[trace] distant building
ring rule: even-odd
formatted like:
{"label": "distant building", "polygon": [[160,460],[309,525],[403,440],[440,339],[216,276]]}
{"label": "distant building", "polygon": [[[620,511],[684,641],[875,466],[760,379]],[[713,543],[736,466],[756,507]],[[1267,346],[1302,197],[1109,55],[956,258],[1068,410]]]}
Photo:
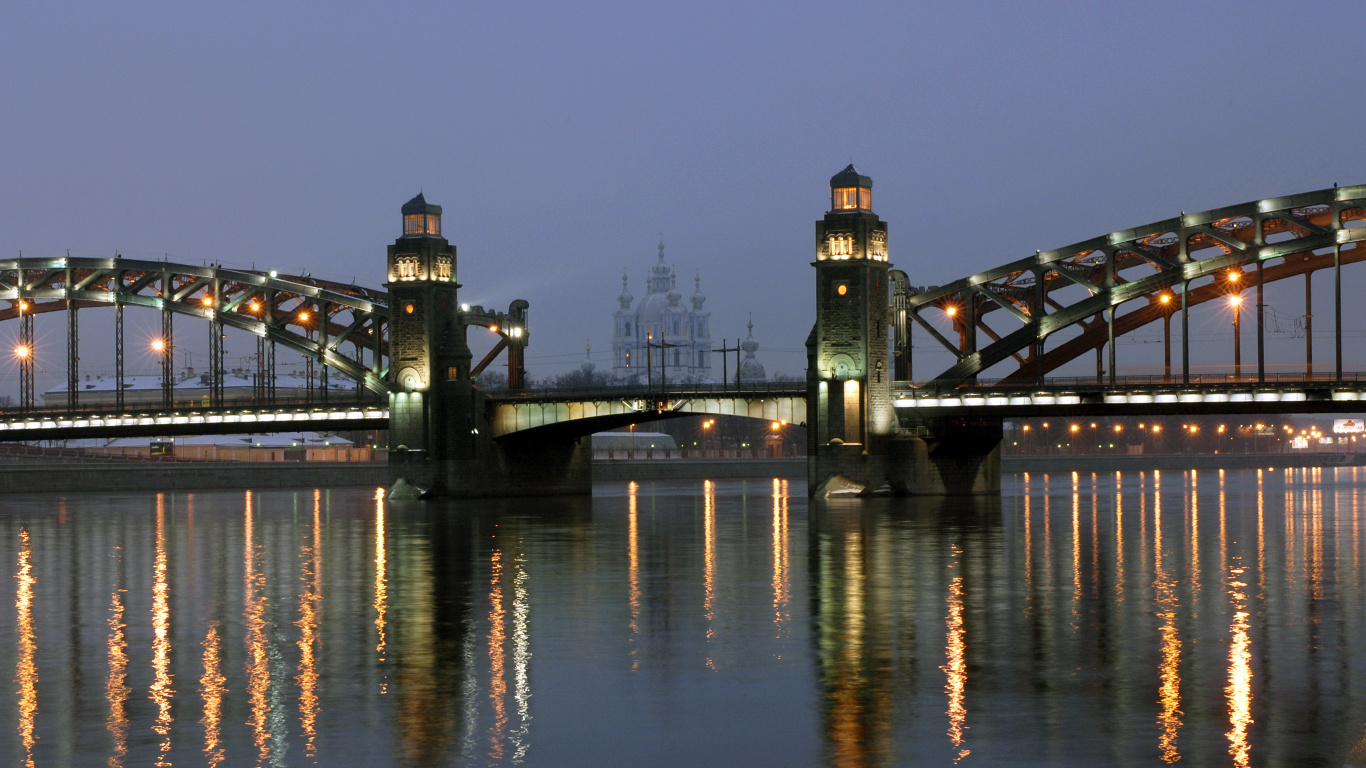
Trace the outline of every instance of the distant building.
{"label": "distant building", "polygon": [[767,380],[764,366],[754,357],[759,345],[753,338],[753,323],[751,318],[747,324],[748,338],[739,346],[746,355],[739,365],[738,380],[741,384],[761,383]]}
{"label": "distant building", "polygon": [[[211,395],[208,374],[197,374],[186,369],[172,386],[174,406],[207,406]],[[160,375],[125,376],[123,384],[124,402],[129,407],[161,404],[163,400]],[[84,406],[112,405],[116,403],[117,381],[114,377],[88,376],[79,384],[78,395],[80,404]],[[224,403],[250,403],[257,399],[255,372],[235,370],[223,374]],[[276,399],[280,401],[304,400],[309,397],[309,383],[304,377],[294,374],[277,373],[274,380]],[[335,373],[329,380],[329,399],[336,402],[355,397],[356,382]],[[67,402],[67,385],[63,383],[41,394],[45,405],[64,406]],[[321,383],[315,378],[312,383],[312,398],[321,399]]]}
{"label": "distant building", "polygon": [[682,295],[676,288],[676,271],[664,261],[664,245],[661,239],[657,262],[651,269],[647,280],[645,296],[633,310],[634,298],[627,287],[628,277],[624,271],[618,311],[614,314],[613,357],[612,375],[617,380],[643,382],[651,378],[677,382],[708,382],[713,380],[709,312],[702,309],[706,299],[700,289],[700,274],[695,279],[695,289],[688,307],[681,304]]}

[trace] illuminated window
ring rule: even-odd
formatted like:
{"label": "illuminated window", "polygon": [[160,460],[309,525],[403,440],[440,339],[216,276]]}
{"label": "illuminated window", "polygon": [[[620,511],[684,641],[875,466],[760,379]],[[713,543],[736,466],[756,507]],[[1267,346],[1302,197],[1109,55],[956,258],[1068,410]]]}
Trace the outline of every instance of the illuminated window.
{"label": "illuminated window", "polygon": [[459,371],[458,367],[451,366],[453,367],[448,367],[447,378],[453,380],[459,378]]}
{"label": "illuminated window", "polygon": [[848,286],[843,283],[837,285],[836,291],[839,296],[845,296],[848,291]]}
{"label": "illuminated window", "polygon": [[441,235],[440,216],[436,214],[427,213],[425,214],[410,214],[404,215],[404,235]]}
{"label": "illuminated window", "polygon": [[404,310],[406,314],[413,314],[415,310],[415,304],[412,302],[406,302],[404,306]]}
{"label": "illuminated window", "polygon": [[862,187],[846,187],[832,189],[832,210],[871,210],[871,189]]}

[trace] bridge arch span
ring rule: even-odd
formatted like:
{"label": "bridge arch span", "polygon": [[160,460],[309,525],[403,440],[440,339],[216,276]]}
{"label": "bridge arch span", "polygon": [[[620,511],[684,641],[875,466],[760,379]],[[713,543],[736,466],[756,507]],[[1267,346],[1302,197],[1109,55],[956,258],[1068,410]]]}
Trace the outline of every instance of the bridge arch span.
{"label": "bridge arch span", "polygon": [[[1179,302],[1185,297],[1187,309],[1257,285],[1258,274],[1263,284],[1366,259],[1366,186],[1352,186],[1257,201],[1174,218],[1044,252],[938,287],[894,296],[893,310],[900,328],[912,320],[954,356],[954,364],[929,378],[935,388],[964,386],[990,368],[1014,358],[1018,365],[1004,379],[1021,383],[1038,378],[1085,353],[1180,309]],[[1081,333],[1046,352],[1045,343],[1053,334],[1078,328]],[[995,312],[1017,327],[999,333],[984,321]],[[957,336],[956,343],[938,330],[934,315],[947,319]],[[1145,303],[1122,314],[1118,308],[1137,300]],[[989,342],[978,345],[979,331]],[[1234,272],[1240,283],[1229,285]],[[1070,293],[1078,298],[1057,300]]]}
{"label": "bridge arch span", "polygon": [[736,416],[804,425],[806,421],[806,392],[804,383],[736,393],[708,392],[681,392],[662,394],[601,393],[594,396],[546,396],[526,397],[495,395],[489,399],[490,419],[494,439],[533,437],[537,435],[575,437],[639,422],[696,415]]}

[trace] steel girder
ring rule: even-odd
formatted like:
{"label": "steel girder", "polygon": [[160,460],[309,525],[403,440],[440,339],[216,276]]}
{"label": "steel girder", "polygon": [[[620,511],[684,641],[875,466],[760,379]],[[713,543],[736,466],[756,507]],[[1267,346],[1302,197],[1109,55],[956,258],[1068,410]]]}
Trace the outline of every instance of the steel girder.
{"label": "steel girder", "polygon": [[[387,327],[388,307],[378,302],[379,292],[320,281],[299,282],[258,272],[130,259],[61,257],[0,260],[0,301],[11,301],[13,306],[0,310],[0,321],[19,316],[21,300],[27,303],[26,314],[77,308],[123,305],[159,309],[220,323],[281,344],[363,382],[372,392],[387,393],[394,389],[384,378],[378,355],[386,346],[382,337]],[[349,341],[375,350],[374,365],[368,369],[337,351],[341,344]],[[301,320],[300,311],[308,308],[319,314],[307,321]],[[309,330],[324,328],[318,341],[307,337]],[[350,315],[344,325],[332,322],[342,314]],[[249,309],[252,298],[259,298],[259,310]]]}
{"label": "steel girder", "polygon": [[[1272,198],[1178,217],[1114,233],[1021,259],[949,284],[897,297],[892,309],[893,321],[904,325],[903,312],[955,356],[955,364],[932,378],[937,387],[957,387],[1013,355],[1020,363],[1019,369],[1004,378],[1017,380],[1046,372],[1096,347],[1095,340],[1103,324],[1107,337],[1129,331],[1163,316],[1150,308],[1160,294],[1187,283],[1228,269],[1298,256],[1327,262],[1302,269],[1266,270],[1267,282],[1333,264],[1332,249],[1342,249],[1342,264],[1366,258],[1359,243],[1366,238],[1366,186],[1331,188],[1288,197]],[[1050,354],[1041,360],[1043,342],[1053,333],[1079,325],[1092,341],[1070,345],[1064,354]],[[999,335],[983,324],[983,317],[995,309],[1004,309],[1023,326]],[[949,316],[960,337],[958,345],[947,339],[923,313],[932,308]],[[1074,286],[1086,289],[1088,296],[1067,304],[1058,303],[1051,292]],[[1116,317],[1115,309],[1127,301],[1149,299],[1143,308]],[[1194,289],[1187,298],[1187,306],[1212,298]],[[978,349],[976,335],[982,328],[994,341]]]}
{"label": "steel girder", "polygon": [[[64,310],[122,305],[161,309],[226,325],[281,344],[358,380],[375,393],[398,391],[386,377],[389,317],[388,296],[384,291],[300,275],[282,275],[261,271],[115,258],[56,257],[0,260],[0,300],[13,303],[0,311],[0,321],[20,316],[19,301],[27,301],[26,315]],[[505,313],[477,306],[459,311],[460,325],[485,327],[501,337],[497,349],[509,349],[509,369],[522,370],[521,353],[529,343],[528,302],[516,299]],[[372,351],[372,365],[368,368],[337,351],[347,342]],[[312,312],[309,322],[300,320],[300,310]],[[261,308],[249,309],[254,299]]]}

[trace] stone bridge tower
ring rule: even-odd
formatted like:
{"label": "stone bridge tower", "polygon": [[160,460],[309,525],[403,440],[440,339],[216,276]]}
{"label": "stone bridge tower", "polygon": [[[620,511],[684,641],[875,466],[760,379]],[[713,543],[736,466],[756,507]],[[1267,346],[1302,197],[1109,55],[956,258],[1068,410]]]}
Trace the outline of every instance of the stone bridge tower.
{"label": "stone bridge tower", "polygon": [[[575,435],[548,435],[499,441],[492,440],[486,395],[474,386],[471,374],[472,353],[467,343],[465,319],[458,298],[456,249],[441,234],[441,207],[428,202],[421,193],[402,207],[403,233],[388,249],[386,286],[390,303],[389,354],[390,409],[389,458],[395,498],[414,497],[420,491],[431,496],[477,497],[591,493],[591,444]],[[514,301],[508,313],[525,323],[527,303]],[[510,344],[507,354],[516,356],[510,371],[520,372],[520,345]]]}
{"label": "stone bridge tower", "polygon": [[918,421],[914,414],[899,415],[893,405],[891,389],[889,252],[887,224],[872,211],[872,179],[850,165],[830,179],[831,208],[816,225],[816,322],[808,341],[808,493],[820,494],[832,478],[839,477],[872,493],[881,490],[895,494],[970,494],[999,492],[999,453],[1001,425]]}

